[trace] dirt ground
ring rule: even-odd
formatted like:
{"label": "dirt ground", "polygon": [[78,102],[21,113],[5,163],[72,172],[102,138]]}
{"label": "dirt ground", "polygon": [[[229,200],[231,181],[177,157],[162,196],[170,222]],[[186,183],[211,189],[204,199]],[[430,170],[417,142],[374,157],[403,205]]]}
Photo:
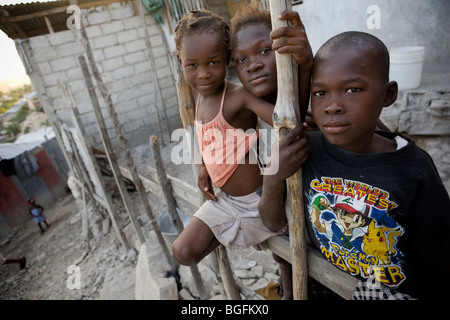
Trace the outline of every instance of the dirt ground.
{"label": "dirt ground", "polygon": [[[7,241],[0,244],[0,252],[6,257],[26,257],[27,264],[25,269],[20,270],[18,264],[8,264],[0,267],[0,300],[34,299],[56,299],[60,300],[81,299],[134,299],[135,268],[137,263],[138,252],[133,249],[126,251],[120,243],[111,225],[108,232],[96,237],[91,234],[89,242],[90,246],[89,251],[82,235],[82,228],[79,210],[76,201],[69,191],[65,196],[61,198],[49,208],[45,208],[45,214],[50,227],[42,234],[32,218],[24,225],[15,229],[14,233]],[[148,235],[151,228],[147,218],[141,209],[142,206],[137,192],[129,192],[130,199],[137,212],[144,235]],[[141,159],[136,164],[139,173],[143,173],[146,165],[152,162],[152,155],[149,145],[136,148],[133,152],[136,159]],[[129,223],[129,219],[118,192],[114,190],[112,199],[119,217],[119,222],[123,227]],[[154,214],[156,218],[162,215],[166,209],[165,201],[156,195],[147,193]],[[74,287],[73,283],[76,275],[74,265],[79,266],[80,284],[80,289]],[[182,168],[172,165],[168,159],[172,174],[186,171]],[[162,150],[164,158],[170,157],[170,148],[176,143],[172,143]],[[105,183],[109,189],[114,183],[114,179],[110,177],[104,177]]]}
{"label": "dirt ground", "polygon": [[[28,223],[16,229],[6,242],[0,243],[0,252],[6,257],[12,258],[24,256],[27,261],[26,269],[20,270],[18,263],[0,266],[0,300],[134,300],[135,271],[138,258],[138,250],[131,249],[126,251],[120,243],[113,228],[96,238],[91,234],[89,241],[90,247],[89,251],[82,235],[82,228],[79,210],[75,199],[70,192],[44,211],[50,227],[42,234],[31,217]],[[243,250],[230,250],[229,255],[233,268],[241,279],[254,290],[265,286],[271,281],[278,282],[278,266],[273,260],[269,251],[263,252],[250,248]],[[168,174],[192,183],[192,168],[188,165],[175,165],[170,159],[172,150],[178,143],[172,142],[161,148],[163,160]],[[153,163],[150,146],[140,146],[132,150],[133,157],[139,173],[145,175],[145,167]],[[147,240],[151,227],[144,212],[137,192],[129,192],[130,200],[138,213],[138,219]],[[153,213],[157,219],[168,211],[164,198],[160,195],[147,192]],[[129,224],[129,219],[118,192],[115,191],[112,199],[119,216],[119,221],[122,226]],[[192,214],[192,208],[181,202],[181,208],[184,212]],[[114,185],[113,177],[104,178],[108,186]],[[252,265],[255,272],[251,274],[249,265]]]}
{"label": "dirt ground", "polygon": [[[81,289],[73,288],[72,281],[74,273],[69,267],[80,261],[86,251],[86,245],[81,235],[81,222],[72,222],[78,210],[75,200],[71,194],[67,194],[50,208],[46,208],[45,212],[50,228],[41,234],[37,226],[32,219],[21,228],[17,229],[11,240],[0,248],[3,255],[7,257],[26,256],[27,263],[26,268],[21,271],[16,263],[0,266],[0,300],[42,300],[101,299],[101,290],[108,270],[115,268],[134,268],[137,258],[135,251],[126,252],[122,249],[112,230],[97,240],[91,241],[91,248],[89,254],[79,263],[81,279]],[[124,293],[124,297],[134,296],[134,291],[128,294]]]}

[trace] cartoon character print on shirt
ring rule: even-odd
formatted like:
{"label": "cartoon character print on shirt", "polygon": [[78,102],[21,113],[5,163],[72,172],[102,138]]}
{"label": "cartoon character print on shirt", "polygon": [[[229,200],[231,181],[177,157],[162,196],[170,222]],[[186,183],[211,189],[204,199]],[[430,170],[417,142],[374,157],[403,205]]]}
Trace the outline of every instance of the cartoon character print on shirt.
{"label": "cartoon character print on shirt", "polygon": [[320,181],[316,179],[311,182],[309,191],[306,195],[309,217],[315,236],[319,242],[321,252],[328,260],[341,269],[353,275],[359,275],[365,278],[373,277],[382,284],[395,288],[406,279],[401,267],[403,255],[395,246],[404,232],[403,228],[389,216],[388,212],[398,205],[389,199],[389,192],[357,181],[334,178],[322,177]]}

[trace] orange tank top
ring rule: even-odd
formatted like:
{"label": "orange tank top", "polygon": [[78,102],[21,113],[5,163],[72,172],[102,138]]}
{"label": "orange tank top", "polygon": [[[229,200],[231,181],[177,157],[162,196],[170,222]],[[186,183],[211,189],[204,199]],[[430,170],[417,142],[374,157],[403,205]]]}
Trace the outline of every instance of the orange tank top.
{"label": "orange tank top", "polygon": [[249,133],[245,133],[242,129],[236,129],[227,122],[223,115],[223,108],[227,85],[226,79],[221,101],[220,109],[216,117],[207,123],[203,124],[197,120],[197,112],[200,99],[197,99],[196,109],[195,126],[200,151],[205,165],[215,187],[220,188],[225,184],[237,168],[239,164],[243,161],[246,155],[258,139],[258,134],[256,130],[248,130]]}

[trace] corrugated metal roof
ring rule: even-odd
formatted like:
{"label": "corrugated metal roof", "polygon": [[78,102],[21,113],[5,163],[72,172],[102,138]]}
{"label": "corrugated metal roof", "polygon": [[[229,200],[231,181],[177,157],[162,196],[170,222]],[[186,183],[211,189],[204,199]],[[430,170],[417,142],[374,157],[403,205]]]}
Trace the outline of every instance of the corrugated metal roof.
{"label": "corrugated metal roof", "polygon": [[14,143],[8,143],[0,144],[0,157],[3,159],[12,159],[26,151],[30,151],[36,147],[41,145],[47,141],[55,137],[55,134],[52,127],[43,127],[39,130],[22,136]]}
{"label": "corrugated metal roof", "polygon": [[[44,19],[44,15],[48,18],[54,31],[55,32],[67,30],[66,22],[72,13],[66,13],[67,7],[71,5],[70,0],[60,0],[58,1],[23,3],[11,5],[6,5],[0,6],[0,28],[6,35],[12,39],[33,37],[50,33],[47,25]],[[77,0],[77,5],[81,7],[92,7],[110,4],[117,2],[126,2],[129,0]]]}

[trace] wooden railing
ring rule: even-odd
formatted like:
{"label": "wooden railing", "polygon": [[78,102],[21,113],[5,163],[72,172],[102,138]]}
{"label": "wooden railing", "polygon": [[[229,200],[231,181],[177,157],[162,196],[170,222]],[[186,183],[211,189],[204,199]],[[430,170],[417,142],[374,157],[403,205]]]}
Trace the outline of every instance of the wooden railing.
{"label": "wooden railing", "polygon": [[[351,299],[356,282],[356,278],[343,271],[340,270],[325,259],[320,252],[308,245],[308,275],[345,299]],[[184,181],[172,176],[167,175],[173,190],[174,196],[187,202],[195,208],[202,206],[198,199],[198,188]],[[268,247],[272,252],[289,262],[292,262],[289,242],[289,238],[283,235],[279,235],[268,239]],[[149,179],[141,175],[140,178],[145,188],[150,192],[162,195],[162,191],[158,181],[156,169],[149,167]],[[120,167],[121,173],[125,178],[131,178],[130,170]]]}

